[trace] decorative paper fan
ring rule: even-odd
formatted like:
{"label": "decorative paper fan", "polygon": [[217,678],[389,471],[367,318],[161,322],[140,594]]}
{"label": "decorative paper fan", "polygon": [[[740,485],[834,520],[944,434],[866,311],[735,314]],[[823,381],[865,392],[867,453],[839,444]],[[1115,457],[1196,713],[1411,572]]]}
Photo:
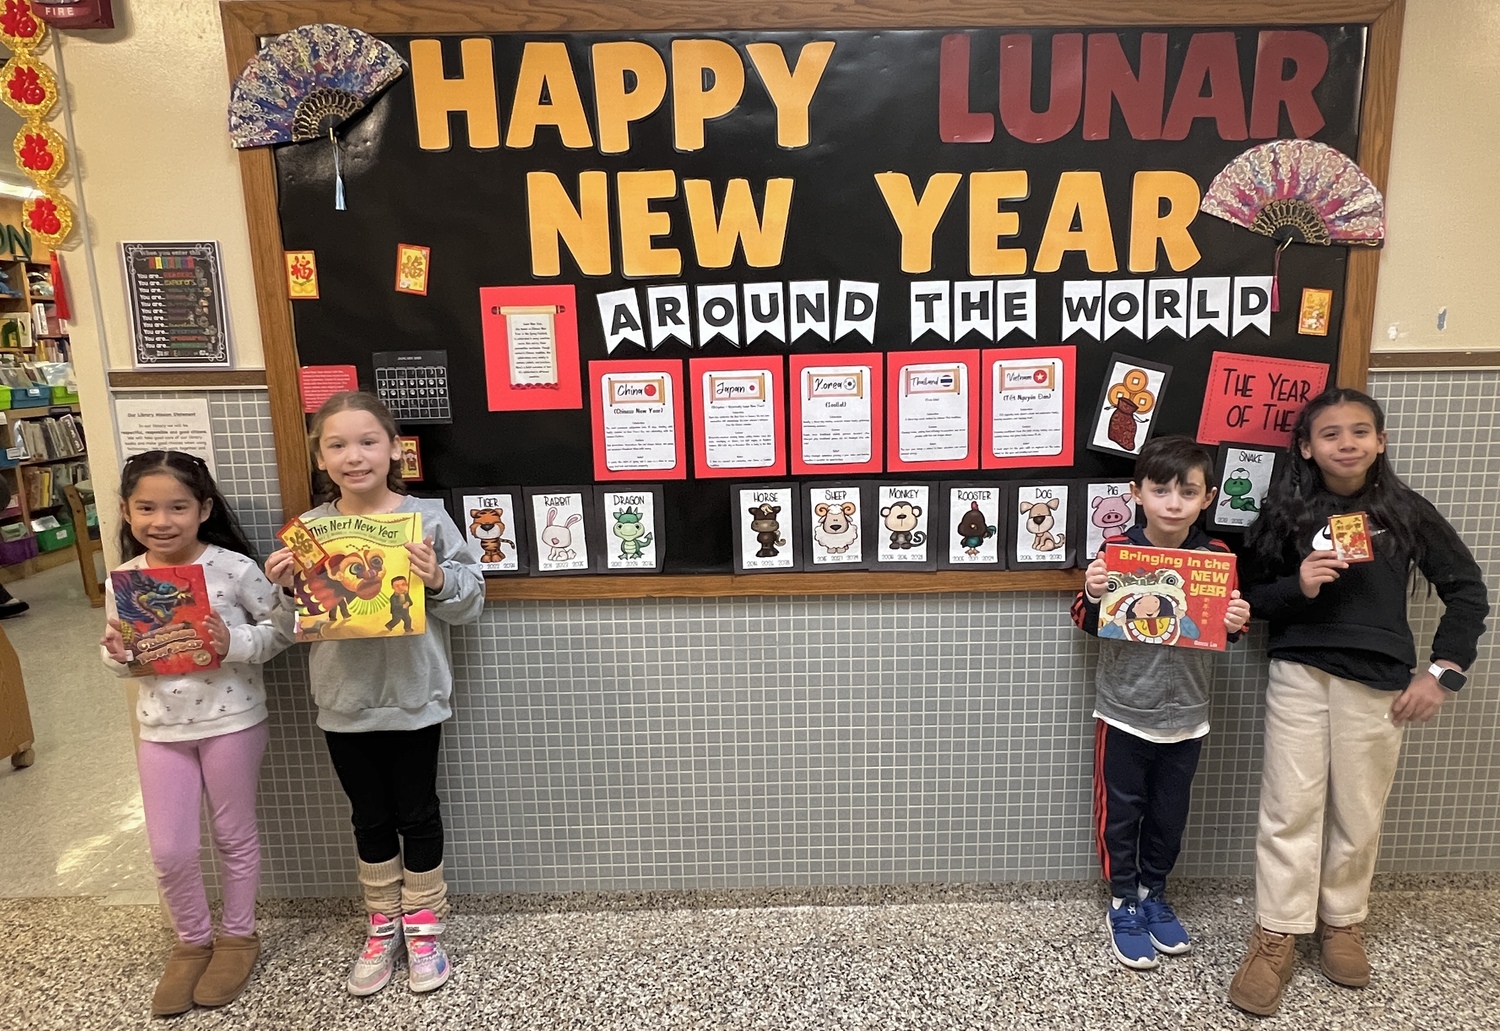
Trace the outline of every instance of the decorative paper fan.
{"label": "decorative paper fan", "polygon": [[1203,211],[1282,242],[1378,245],[1384,236],[1384,204],[1379,190],[1350,158],[1328,145],[1308,140],[1276,140],[1252,148],[1231,161],[1213,180],[1199,207]]}
{"label": "decorative paper fan", "polygon": [[316,24],[301,27],[272,39],[250,61],[232,86],[228,128],[235,148],[241,148],[328,138],[330,132],[360,110],[403,73],[407,65],[394,48],[363,31],[335,24]]}

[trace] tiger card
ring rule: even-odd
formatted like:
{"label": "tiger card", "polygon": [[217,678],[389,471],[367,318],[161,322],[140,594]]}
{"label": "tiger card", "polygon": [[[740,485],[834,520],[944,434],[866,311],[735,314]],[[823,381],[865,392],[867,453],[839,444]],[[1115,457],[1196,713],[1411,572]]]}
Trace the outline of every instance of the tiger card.
{"label": "tiger card", "polygon": [[1372,540],[1367,516],[1363,511],[1344,514],[1336,514],[1329,517],[1328,522],[1329,534],[1338,558],[1349,563],[1369,562],[1374,559]]}

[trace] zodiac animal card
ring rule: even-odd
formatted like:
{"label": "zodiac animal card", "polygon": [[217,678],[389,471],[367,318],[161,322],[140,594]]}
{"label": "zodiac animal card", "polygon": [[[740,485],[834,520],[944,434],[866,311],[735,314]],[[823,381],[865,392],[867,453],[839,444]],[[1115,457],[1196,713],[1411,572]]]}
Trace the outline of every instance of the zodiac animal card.
{"label": "zodiac animal card", "polygon": [[1146,440],[1150,437],[1172,369],[1168,366],[1116,353],[1111,356],[1094,419],[1094,424],[1087,447],[1111,454],[1137,455]]}
{"label": "zodiac animal card", "polygon": [[425,586],[410,570],[410,555],[404,544],[423,540],[420,513],[397,513],[376,515],[337,515],[304,520],[304,524],[329,556],[309,573],[294,573],[293,591],[297,609],[295,636],[300,641],[417,635],[425,633]]}
{"label": "zodiac animal card", "polygon": [[1073,567],[1077,550],[1076,533],[1072,531],[1073,515],[1070,503],[1072,493],[1069,482],[1055,482],[1014,484],[1007,513],[1014,528],[1010,543],[1011,549],[1009,556],[1011,569],[1059,569]]}
{"label": "zodiac animal card", "polygon": [[1085,569],[1099,553],[1105,539],[1110,536],[1123,533],[1136,523],[1136,507],[1131,495],[1129,481],[1112,482],[1090,482],[1085,485],[1085,502],[1081,520],[1084,542],[1078,553],[1077,565]]}
{"label": "zodiac animal card", "polygon": [[527,571],[527,555],[525,541],[526,521],[524,517],[520,491],[512,487],[458,488],[452,492],[452,510],[456,522],[480,552],[480,569],[485,576],[512,575]]}
{"label": "zodiac animal card", "polygon": [[937,550],[933,537],[937,489],[934,484],[921,482],[879,483],[867,516],[867,539],[872,552],[873,568],[889,571],[922,571],[935,569]]}
{"label": "zodiac animal card", "polygon": [[795,484],[778,483],[764,485],[738,484],[731,488],[731,509],[735,524],[733,540],[735,573],[784,572],[799,570],[802,566],[800,554],[798,488]]}
{"label": "zodiac animal card", "polygon": [[970,569],[997,570],[1005,568],[1005,486],[998,482],[947,483],[940,484],[940,497],[945,503],[942,524],[942,542],[939,546],[938,565],[940,569]]}
{"label": "zodiac animal card", "polygon": [[1280,452],[1261,445],[1239,444],[1226,442],[1219,445],[1216,461],[1216,479],[1210,486],[1218,486],[1209,521],[1214,526],[1231,530],[1242,530],[1250,526],[1259,516],[1272,481]]}
{"label": "zodiac animal card", "polygon": [[871,488],[866,484],[845,482],[835,483],[820,482],[806,485],[805,525],[809,528],[810,537],[803,545],[810,566],[846,569],[865,569],[864,505]]}
{"label": "zodiac animal card", "polygon": [[1098,636],[1156,645],[1224,650],[1228,641],[1224,623],[1231,592],[1236,589],[1236,559],[1233,554],[1198,550],[1163,549],[1111,544],[1105,547],[1104,557],[1108,568],[1108,586],[1100,606]]}
{"label": "zodiac animal card", "polygon": [[593,489],[587,487],[561,486],[548,488],[525,488],[530,520],[529,526],[532,549],[532,575],[564,575],[593,572],[594,558],[588,537],[591,524]]}
{"label": "zodiac animal card", "polygon": [[148,567],[111,572],[110,580],[120,624],[123,645],[130,658],[129,665],[132,676],[173,675],[208,671],[220,667],[220,656],[214,651],[205,621],[211,610],[202,566],[195,564],[178,566]]}
{"label": "zodiac animal card", "polygon": [[663,488],[659,485],[599,487],[596,492],[595,506],[602,532],[600,549],[603,556],[601,570],[614,573],[659,572],[663,569],[665,550]]}

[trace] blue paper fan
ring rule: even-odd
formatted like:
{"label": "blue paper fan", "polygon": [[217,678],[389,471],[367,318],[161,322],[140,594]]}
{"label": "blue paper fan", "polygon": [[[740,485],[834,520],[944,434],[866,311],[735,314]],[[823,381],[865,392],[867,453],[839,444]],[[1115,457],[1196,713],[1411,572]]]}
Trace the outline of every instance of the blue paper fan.
{"label": "blue paper fan", "polygon": [[303,26],[272,39],[248,63],[233,85],[229,110],[229,130],[234,147],[243,148],[328,138],[330,132],[364,107],[404,72],[407,64],[391,46],[362,31],[333,23]]}

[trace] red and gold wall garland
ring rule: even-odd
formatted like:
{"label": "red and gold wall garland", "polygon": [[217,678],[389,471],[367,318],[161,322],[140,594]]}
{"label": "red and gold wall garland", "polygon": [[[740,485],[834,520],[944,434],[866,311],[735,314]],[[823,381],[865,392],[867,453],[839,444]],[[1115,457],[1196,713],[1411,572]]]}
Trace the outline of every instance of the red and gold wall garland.
{"label": "red and gold wall garland", "polygon": [[42,193],[22,203],[24,227],[50,247],[56,247],[69,235],[74,224],[70,204],[52,185],[63,170],[67,157],[65,140],[43,120],[57,103],[59,92],[53,71],[34,57],[46,44],[46,25],[32,9],[29,0],[0,0],[0,39],[14,56],[0,69],[0,98],[26,121],[12,144],[18,165]]}

